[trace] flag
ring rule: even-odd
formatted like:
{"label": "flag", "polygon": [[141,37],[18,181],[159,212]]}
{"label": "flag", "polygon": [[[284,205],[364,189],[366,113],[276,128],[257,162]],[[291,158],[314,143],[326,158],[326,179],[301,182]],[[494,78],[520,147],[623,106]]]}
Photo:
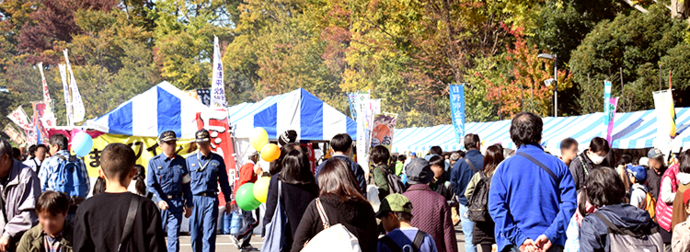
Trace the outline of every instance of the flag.
{"label": "flag", "polygon": [[223,68],[220,51],[218,37],[214,36],[213,68],[212,70],[213,78],[212,76],[211,99],[211,108],[226,108],[227,105],[224,88],[224,77]]}
{"label": "flag", "polygon": [[66,108],[67,124],[68,126],[72,126],[72,105],[70,97],[68,81],[67,83],[67,77],[66,66],[63,64],[58,64],[59,69],[63,85],[63,92],[65,103]]}
{"label": "flag", "polygon": [[67,70],[69,71],[70,79],[70,86],[72,93],[72,105],[74,110],[73,115],[72,122],[79,122],[84,120],[85,113],[85,109],[76,82],[68,57],[68,51],[66,48],[63,52],[66,62]]}
{"label": "flag", "polygon": [[605,85],[604,102],[604,116],[603,120],[604,128],[602,132],[602,137],[605,137],[608,132],[609,116],[610,103],[611,95],[612,83],[609,81],[605,81]]}
{"label": "flag", "polygon": [[43,97],[43,101],[46,106],[44,115],[41,118],[43,124],[47,127],[52,127],[56,126],[54,114],[52,106],[53,106],[52,101],[50,97],[49,91],[43,70],[43,66],[42,62],[38,62],[37,66],[41,74],[42,81]]}
{"label": "flag", "polygon": [[464,140],[465,130],[465,104],[464,85],[451,85],[449,88],[450,101],[451,111],[451,116],[455,133],[456,142],[460,144],[463,138]]}
{"label": "flag", "polygon": [[675,115],[675,111],[671,89],[659,91],[653,92],[653,96],[655,108],[655,112],[657,117],[657,136],[654,140],[654,147],[661,149],[663,153],[668,153],[671,149],[671,142],[676,134]]}
{"label": "flag", "polygon": [[357,101],[357,94],[355,93],[347,93],[347,96],[351,114],[352,119],[355,120],[357,119],[357,105],[356,107]]}
{"label": "flag", "polygon": [[610,99],[610,103],[606,105],[608,105],[608,109],[609,113],[606,115],[608,119],[608,125],[606,139],[609,144],[610,148],[612,145],[612,133],[614,125],[615,115],[617,108],[618,97],[616,97]]}
{"label": "flag", "polygon": [[13,142],[19,146],[23,146],[26,144],[26,140],[23,135],[12,126],[8,123],[5,127],[3,131]]}
{"label": "flag", "polygon": [[374,127],[374,122],[373,120],[375,115],[381,113],[381,99],[370,99],[369,105],[369,109],[367,110],[366,119],[366,125],[368,134],[366,140],[367,143],[366,146],[371,146],[372,140],[372,135]]}
{"label": "flag", "polygon": [[47,112],[48,107],[45,102],[31,102],[34,114],[33,115],[33,123],[36,129],[38,141],[37,142],[41,143],[41,140],[45,141],[48,136],[48,128],[45,124],[44,117],[47,115],[48,111]]}
{"label": "flag", "polygon": [[394,132],[396,125],[397,118],[397,114],[383,113],[385,114],[375,114],[373,122],[372,138],[371,147],[382,145],[386,147],[390,150],[393,142]]}
{"label": "flag", "polygon": [[368,130],[366,124],[366,117],[368,113],[370,106],[370,94],[367,92],[359,92],[356,97],[357,113],[357,140],[356,144],[357,148],[357,161],[361,167],[368,167],[368,151],[369,149],[367,143]]}
{"label": "flag", "polygon": [[28,118],[21,106],[20,106],[8,115],[8,118],[20,127],[25,132],[26,136],[27,143],[31,145],[33,144],[37,144],[38,141],[36,133],[36,129],[35,127]]}

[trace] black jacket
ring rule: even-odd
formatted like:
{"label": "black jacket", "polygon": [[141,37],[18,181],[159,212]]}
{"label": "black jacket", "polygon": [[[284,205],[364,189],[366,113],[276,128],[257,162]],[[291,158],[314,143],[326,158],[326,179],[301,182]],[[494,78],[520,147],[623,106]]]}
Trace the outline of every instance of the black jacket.
{"label": "black jacket", "polygon": [[[351,200],[342,203],[337,196],[329,195],[319,197],[331,225],[340,224],[344,225],[352,234],[358,238],[359,244],[363,252],[376,251],[378,239],[378,232],[375,214],[370,204],[364,200],[363,202]],[[294,241],[291,251],[296,252],[301,251],[305,243],[311,239],[324,229],[316,206],[316,200],[313,200],[308,206],[294,236]]]}
{"label": "black jacket", "polygon": [[[281,203],[284,207],[288,219],[286,229],[290,233],[285,233],[285,242],[286,242],[284,251],[289,251],[292,245],[292,238],[304,213],[310,202],[318,196],[319,190],[316,184],[300,185],[295,185],[282,182],[282,188]],[[265,227],[272,219],[276,209],[278,200],[278,176],[276,175],[271,177],[268,195],[266,205],[266,210],[263,222],[263,233],[265,236],[266,232]]]}
{"label": "black jacket", "polygon": [[[599,165],[594,164],[585,153],[585,151],[575,157],[570,164],[569,169],[573,177],[575,184],[575,189],[579,192],[586,182],[587,174],[592,172],[594,168],[595,169],[602,167],[603,163]],[[585,173],[585,167],[588,170]]]}

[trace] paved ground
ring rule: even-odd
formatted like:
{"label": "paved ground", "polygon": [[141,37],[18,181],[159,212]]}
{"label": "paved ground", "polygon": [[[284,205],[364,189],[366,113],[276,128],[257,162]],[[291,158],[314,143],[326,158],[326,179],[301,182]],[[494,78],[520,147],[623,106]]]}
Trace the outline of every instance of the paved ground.
{"label": "paved ground", "polygon": [[[216,243],[216,250],[226,252],[236,252],[238,251],[236,247],[233,243],[229,235],[218,235]],[[181,236],[180,238],[181,252],[191,252],[192,250],[189,236]],[[458,249],[460,252],[464,252],[464,236],[461,230],[460,224],[456,228],[456,235],[458,242]],[[258,251],[262,244],[260,236],[254,235],[250,244],[257,249],[254,251]]]}

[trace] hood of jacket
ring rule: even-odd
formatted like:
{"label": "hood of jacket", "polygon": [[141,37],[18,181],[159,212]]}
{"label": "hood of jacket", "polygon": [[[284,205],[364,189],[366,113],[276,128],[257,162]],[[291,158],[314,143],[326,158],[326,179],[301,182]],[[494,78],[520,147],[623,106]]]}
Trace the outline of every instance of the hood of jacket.
{"label": "hood of jacket", "polygon": [[679,172],[676,177],[677,177],[677,180],[682,184],[686,185],[690,183],[690,173],[687,173]]}
{"label": "hood of jacket", "polygon": [[651,229],[657,226],[652,220],[646,210],[636,208],[636,207],[629,204],[620,204],[616,205],[612,205],[601,207],[596,211],[603,214],[608,218],[608,220],[618,227],[627,229],[637,234],[648,233],[650,229]]}

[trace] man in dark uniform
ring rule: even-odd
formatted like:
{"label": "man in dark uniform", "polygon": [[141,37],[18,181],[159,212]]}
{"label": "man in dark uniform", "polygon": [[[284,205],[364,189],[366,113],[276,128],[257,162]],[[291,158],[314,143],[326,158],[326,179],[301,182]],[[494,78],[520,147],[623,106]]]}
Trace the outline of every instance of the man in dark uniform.
{"label": "man in dark uniform", "polygon": [[223,158],[219,155],[211,152],[209,132],[206,130],[201,130],[196,133],[196,142],[199,151],[195,154],[190,155],[186,160],[186,164],[189,169],[191,177],[191,191],[193,195],[193,202],[194,208],[189,222],[190,226],[191,242],[193,251],[198,252],[215,252],[216,231],[218,214],[218,185],[220,185],[226,204],[226,213],[231,213],[231,202],[232,190],[230,187],[225,164]]}
{"label": "man in dark uniform", "polygon": [[156,202],[161,210],[162,223],[165,230],[167,226],[168,245],[168,252],[179,252],[179,241],[178,239],[183,211],[188,219],[191,215],[193,206],[190,185],[191,177],[189,176],[187,166],[184,158],[176,154],[176,134],[172,131],[165,131],[159,137],[159,143],[163,153],[155,157],[150,160],[147,174],[147,188],[154,196],[154,202]]}

